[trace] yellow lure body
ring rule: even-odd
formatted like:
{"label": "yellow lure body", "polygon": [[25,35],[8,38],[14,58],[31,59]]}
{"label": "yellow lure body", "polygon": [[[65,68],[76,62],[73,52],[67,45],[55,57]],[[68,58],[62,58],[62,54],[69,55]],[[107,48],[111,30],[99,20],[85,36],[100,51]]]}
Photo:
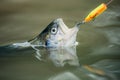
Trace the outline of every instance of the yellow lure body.
{"label": "yellow lure body", "polygon": [[83,22],[88,22],[92,20],[96,17],[100,15],[102,13],[107,9],[107,5],[104,3],[101,4],[96,8],[90,12],[86,18],[85,18]]}

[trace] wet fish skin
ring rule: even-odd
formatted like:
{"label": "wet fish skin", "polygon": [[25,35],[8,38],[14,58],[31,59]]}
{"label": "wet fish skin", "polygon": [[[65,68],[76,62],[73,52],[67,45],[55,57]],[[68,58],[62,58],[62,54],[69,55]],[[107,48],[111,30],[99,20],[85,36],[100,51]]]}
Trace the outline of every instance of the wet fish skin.
{"label": "wet fish skin", "polygon": [[65,46],[69,46],[77,44],[76,43],[76,39],[77,33],[79,30],[79,29],[77,26],[76,28],[77,24],[75,27],[71,28],[69,28],[66,26],[61,18],[60,18],[53,20],[37,37],[36,37],[28,41],[29,42],[33,45],[43,45],[47,47],[54,47]]}

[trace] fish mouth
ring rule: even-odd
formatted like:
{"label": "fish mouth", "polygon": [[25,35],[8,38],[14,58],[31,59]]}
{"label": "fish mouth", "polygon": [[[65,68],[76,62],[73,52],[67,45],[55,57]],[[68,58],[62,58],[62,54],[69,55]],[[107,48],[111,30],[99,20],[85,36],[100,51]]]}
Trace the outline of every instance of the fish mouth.
{"label": "fish mouth", "polygon": [[53,22],[57,23],[57,24],[60,28],[65,35],[69,30],[69,28],[64,24],[66,23],[64,23],[62,18],[59,18],[57,19]]}
{"label": "fish mouth", "polygon": [[59,34],[59,33],[55,36],[58,36],[56,38],[60,44],[66,46],[70,46],[75,44],[76,46],[76,39],[77,33],[79,30],[79,28],[75,26],[72,28],[67,27],[63,21],[63,19],[61,18],[57,18],[59,19],[54,20],[54,23],[58,25],[60,30],[60,32],[64,33],[63,34]]}

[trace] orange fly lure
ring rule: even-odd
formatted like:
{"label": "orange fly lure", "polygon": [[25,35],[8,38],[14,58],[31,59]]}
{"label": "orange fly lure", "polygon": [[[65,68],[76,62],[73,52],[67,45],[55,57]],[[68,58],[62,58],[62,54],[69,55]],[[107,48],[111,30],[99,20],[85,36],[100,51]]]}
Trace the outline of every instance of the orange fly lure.
{"label": "orange fly lure", "polygon": [[83,21],[83,23],[88,22],[94,19],[101,14],[107,9],[107,6],[114,0],[110,0],[109,2],[105,4],[106,3],[103,3],[98,6],[88,14],[88,15]]}

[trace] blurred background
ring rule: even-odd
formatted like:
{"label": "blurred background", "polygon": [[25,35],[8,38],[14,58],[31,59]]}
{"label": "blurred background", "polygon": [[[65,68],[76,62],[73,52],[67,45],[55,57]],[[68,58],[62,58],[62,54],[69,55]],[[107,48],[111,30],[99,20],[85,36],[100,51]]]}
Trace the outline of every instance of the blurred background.
{"label": "blurred background", "polygon": [[[80,22],[81,21],[87,16],[90,11],[103,2],[107,2],[110,0],[0,0],[0,44],[14,43],[15,42],[28,40],[34,37],[40,33],[51,21],[57,18],[63,18],[64,22],[70,27],[72,27],[74,26],[76,22]],[[98,18],[94,21],[85,25],[82,25],[81,27],[84,31],[86,28],[86,26],[92,26],[93,27],[100,26],[115,25],[120,24],[119,22],[120,20],[120,5],[119,7],[120,1],[118,0],[114,0],[108,7],[106,14],[105,13]],[[88,31],[90,29],[87,27]],[[110,16],[105,16],[108,15]]]}

